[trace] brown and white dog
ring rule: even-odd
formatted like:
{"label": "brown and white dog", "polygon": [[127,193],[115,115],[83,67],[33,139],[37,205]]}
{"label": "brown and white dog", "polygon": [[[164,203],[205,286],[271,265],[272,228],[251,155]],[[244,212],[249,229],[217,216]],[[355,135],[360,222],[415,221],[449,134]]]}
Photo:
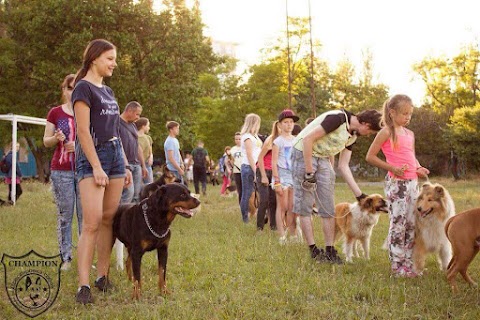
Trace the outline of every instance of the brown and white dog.
{"label": "brown and white dog", "polygon": [[422,187],[416,203],[415,239],[413,250],[413,259],[415,271],[420,274],[424,269],[426,257],[428,253],[435,253],[441,270],[445,271],[451,258],[452,254],[451,246],[445,233],[445,225],[448,219],[455,215],[455,209],[453,201],[449,193],[443,186],[437,183],[433,184],[427,181]]}
{"label": "brown and white dog", "polygon": [[469,265],[475,257],[479,250],[480,246],[480,208],[476,208],[461,213],[450,218],[445,225],[445,232],[452,246],[453,256],[448,266],[447,273],[447,279],[450,284],[453,291],[456,292],[458,291],[455,278],[459,271],[465,281],[474,286],[478,286],[467,273],[467,269]]}
{"label": "brown and white dog", "polygon": [[346,257],[346,262],[352,262],[353,256],[358,257],[356,242],[359,241],[362,245],[365,257],[368,261],[370,257],[370,240],[373,228],[378,222],[381,212],[388,213],[388,207],[386,202],[382,196],[378,194],[371,194],[358,202],[352,203],[340,203],[335,206],[335,240],[337,241],[342,235],[345,239],[343,246],[343,250]]}

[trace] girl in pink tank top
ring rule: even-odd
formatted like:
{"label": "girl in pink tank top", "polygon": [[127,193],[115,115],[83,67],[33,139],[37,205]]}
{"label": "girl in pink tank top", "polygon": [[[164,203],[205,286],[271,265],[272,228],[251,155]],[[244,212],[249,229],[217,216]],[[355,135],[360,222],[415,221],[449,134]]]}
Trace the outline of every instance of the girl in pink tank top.
{"label": "girl in pink tank top", "polygon": [[[382,122],[384,127],[377,135],[368,151],[366,159],[371,164],[388,171],[385,181],[385,194],[390,208],[390,222],[388,240],[389,255],[393,275],[401,277],[414,277],[418,275],[413,268],[413,262],[412,258],[415,222],[415,203],[417,196],[417,176],[425,177],[429,174],[429,170],[421,166],[415,156],[415,137],[413,132],[406,128],[410,121],[414,108],[411,99],[405,95],[396,95],[384,102]],[[381,149],[386,159],[382,160],[377,156]]]}

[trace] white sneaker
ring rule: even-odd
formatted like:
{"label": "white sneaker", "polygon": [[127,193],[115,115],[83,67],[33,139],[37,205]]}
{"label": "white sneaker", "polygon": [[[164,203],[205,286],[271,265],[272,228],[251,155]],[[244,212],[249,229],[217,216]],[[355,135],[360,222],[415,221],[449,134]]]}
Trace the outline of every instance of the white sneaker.
{"label": "white sneaker", "polygon": [[279,239],[279,244],[281,245],[285,245],[287,242],[287,237],[285,234],[283,237],[282,235]]}
{"label": "white sneaker", "polygon": [[62,263],[61,270],[64,271],[68,271],[71,267],[71,261],[65,261]]}

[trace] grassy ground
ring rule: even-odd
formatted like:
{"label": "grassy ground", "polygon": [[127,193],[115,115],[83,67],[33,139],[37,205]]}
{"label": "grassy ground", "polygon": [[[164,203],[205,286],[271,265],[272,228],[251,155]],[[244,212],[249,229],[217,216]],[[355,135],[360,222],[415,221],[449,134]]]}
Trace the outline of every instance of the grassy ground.
{"label": "grassy ground", "polygon": [[[352,264],[343,266],[320,265],[310,261],[305,244],[278,245],[277,234],[267,230],[257,235],[254,222],[245,226],[241,221],[239,208],[235,198],[220,198],[218,187],[209,187],[209,195],[202,199],[202,212],[190,220],[179,217],[173,222],[167,277],[167,284],[173,292],[166,300],[158,295],[156,253],[147,253],[142,261],[143,283],[143,297],[138,301],[131,301],[131,286],[123,272],[112,270],[111,277],[117,289],[113,292],[103,295],[94,289],[95,305],[84,306],[74,303],[74,296],[77,286],[76,268],[61,273],[60,292],[53,306],[41,315],[39,319],[309,319],[480,319],[480,291],[476,288],[470,288],[459,278],[459,295],[452,295],[443,273],[439,271],[433,256],[427,262],[428,273],[420,279],[398,279],[390,277],[387,252],[380,249],[388,230],[388,217],[383,215],[373,232],[371,261],[357,260]],[[0,207],[0,254],[19,256],[33,249],[47,257],[57,254],[55,207],[48,186],[31,182],[22,184],[24,192],[17,207]],[[480,205],[479,180],[457,181],[433,179],[444,184],[453,196],[458,212]],[[0,319],[26,318],[12,306],[4,289],[4,277],[0,292]],[[353,196],[344,184],[337,183],[336,201],[353,201]],[[383,193],[383,183],[364,183],[361,189],[366,193]],[[480,264],[477,258],[470,267],[470,273],[475,280],[480,281]],[[322,244],[320,219],[315,218],[314,224],[318,244]],[[5,199],[6,190],[5,185],[0,185],[0,196]]]}

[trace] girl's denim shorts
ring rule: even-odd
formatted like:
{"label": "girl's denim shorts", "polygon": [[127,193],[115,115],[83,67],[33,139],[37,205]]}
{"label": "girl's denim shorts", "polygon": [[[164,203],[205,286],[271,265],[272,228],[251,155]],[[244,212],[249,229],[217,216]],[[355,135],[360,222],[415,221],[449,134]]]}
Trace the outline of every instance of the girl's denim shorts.
{"label": "girl's denim shorts", "polygon": [[283,188],[289,188],[293,187],[293,177],[292,172],[291,170],[279,167],[278,168],[279,178]]}
{"label": "girl's denim shorts", "polygon": [[[117,178],[122,178],[126,176],[126,171],[122,146],[119,139],[112,140],[100,143],[95,147],[97,155],[101,163],[102,168],[110,179]],[[84,153],[80,149],[82,148],[77,148],[76,165],[76,173],[79,181],[85,178],[93,177],[93,169]]]}

